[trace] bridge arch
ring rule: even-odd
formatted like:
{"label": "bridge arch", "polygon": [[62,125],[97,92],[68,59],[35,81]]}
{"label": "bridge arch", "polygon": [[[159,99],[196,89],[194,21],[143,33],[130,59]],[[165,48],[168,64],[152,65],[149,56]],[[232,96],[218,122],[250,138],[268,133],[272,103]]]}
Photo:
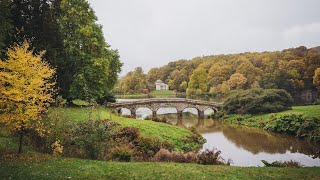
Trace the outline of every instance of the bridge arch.
{"label": "bridge arch", "polygon": [[131,111],[131,115],[135,117],[136,117],[136,110],[139,108],[148,108],[152,111],[152,115],[155,116],[157,115],[157,111],[161,108],[176,108],[177,110],[178,118],[182,118],[182,112],[187,108],[193,108],[197,109],[199,118],[202,119],[204,118],[204,111],[208,109],[212,109],[214,112],[218,111],[218,108],[222,106],[222,103],[211,102],[207,102],[195,100],[178,98],[165,99],[163,98],[151,98],[149,99],[143,99],[134,101],[126,102],[119,102],[108,105],[108,107],[115,109],[127,108]]}

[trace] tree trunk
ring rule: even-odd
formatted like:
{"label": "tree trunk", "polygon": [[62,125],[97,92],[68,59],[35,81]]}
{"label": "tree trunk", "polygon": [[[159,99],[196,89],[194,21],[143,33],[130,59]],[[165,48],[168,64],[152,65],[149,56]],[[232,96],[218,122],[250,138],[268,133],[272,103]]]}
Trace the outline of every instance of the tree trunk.
{"label": "tree trunk", "polygon": [[18,154],[21,154],[22,152],[22,145],[23,137],[23,133],[20,133],[19,141],[19,145]]}

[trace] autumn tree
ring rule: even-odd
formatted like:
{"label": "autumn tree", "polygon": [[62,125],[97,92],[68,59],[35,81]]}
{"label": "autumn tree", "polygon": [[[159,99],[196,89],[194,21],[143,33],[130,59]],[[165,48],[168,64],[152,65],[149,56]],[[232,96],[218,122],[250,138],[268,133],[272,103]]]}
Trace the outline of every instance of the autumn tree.
{"label": "autumn tree", "polygon": [[230,74],[232,70],[231,71],[231,67],[227,65],[223,65],[219,63],[217,63],[211,67],[209,71],[208,80],[210,84],[210,85],[215,86],[222,83],[224,81],[226,81],[231,74]]}
{"label": "autumn tree", "polygon": [[179,85],[179,89],[181,92],[185,92],[188,86],[188,83],[185,81],[184,81]]}
{"label": "autumn tree", "polygon": [[207,91],[207,73],[205,69],[201,67],[200,67],[195,70],[194,69],[192,76],[191,74],[189,85],[187,89],[187,94],[197,94],[199,95]]}
{"label": "autumn tree", "polygon": [[50,68],[49,64],[42,60],[43,52],[33,55],[34,51],[30,47],[28,42],[24,40],[24,43],[15,45],[8,49],[7,55],[8,59],[0,61],[0,122],[3,123],[12,130],[20,135],[18,152],[22,153],[22,141],[24,136],[29,128],[36,127],[37,132],[42,136],[41,121],[41,115],[49,106],[52,101],[53,89],[55,83],[52,80],[55,73],[54,69]]}
{"label": "autumn tree", "polygon": [[320,68],[317,68],[315,71],[313,78],[313,81],[314,87],[315,85],[318,90],[319,92],[320,90]]}
{"label": "autumn tree", "polygon": [[146,87],[146,76],[143,71],[141,67],[136,67],[134,72],[129,72],[121,79],[119,81],[121,91],[125,94],[141,93]]}
{"label": "autumn tree", "polygon": [[230,79],[227,81],[230,88],[231,89],[242,89],[247,82],[247,80],[245,76],[240,73],[236,73],[232,75],[231,75]]}

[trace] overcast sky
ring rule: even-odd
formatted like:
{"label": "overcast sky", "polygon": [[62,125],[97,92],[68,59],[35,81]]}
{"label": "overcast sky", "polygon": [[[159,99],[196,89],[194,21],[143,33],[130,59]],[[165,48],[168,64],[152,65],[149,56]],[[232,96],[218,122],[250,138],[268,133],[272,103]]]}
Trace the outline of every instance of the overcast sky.
{"label": "overcast sky", "polygon": [[320,0],[88,0],[95,11],[98,18],[98,23],[103,24],[103,31],[107,41],[113,49],[118,49],[124,66],[121,75],[123,75],[138,66],[143,67],[146,73],[151,67],[159,67],[166,64],[171,61],[182,59],[190,59],[197,56],[217,54],[238,53],[251,51],[271,51],[300,46],[303,45],[309,47],[320,46]]}

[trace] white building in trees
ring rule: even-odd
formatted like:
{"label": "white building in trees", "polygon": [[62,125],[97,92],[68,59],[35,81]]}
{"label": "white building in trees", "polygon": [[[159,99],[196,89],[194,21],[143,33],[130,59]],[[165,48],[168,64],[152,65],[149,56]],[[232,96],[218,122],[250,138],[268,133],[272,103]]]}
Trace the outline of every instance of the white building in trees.
{"label": "white building in trees", "polygon": [[156,90],[169,90],[169,89],[168,85],[163,82],[164,81],[158,80],[155,82],[156,88]]}

